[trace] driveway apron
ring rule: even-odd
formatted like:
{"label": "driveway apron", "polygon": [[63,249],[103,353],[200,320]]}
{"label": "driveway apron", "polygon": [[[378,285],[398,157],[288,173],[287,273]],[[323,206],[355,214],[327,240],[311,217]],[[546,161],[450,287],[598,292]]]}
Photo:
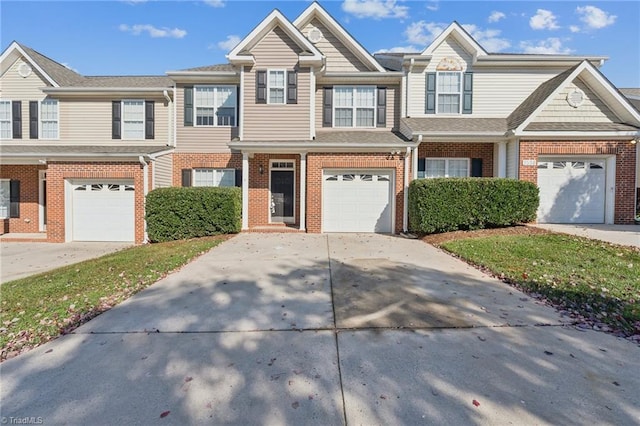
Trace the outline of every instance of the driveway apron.
{"label": "driveway apron", "polygon": [[40,417],[45,424],[351,424],[581,424],[631,424],[640,421],[640,349],[630,342],[600,333],[580,331],[565,325],[556,311],[420,241],[380,235],[241,234],[66,336],[1,364],[2,384],[0,391],[3,418]]}

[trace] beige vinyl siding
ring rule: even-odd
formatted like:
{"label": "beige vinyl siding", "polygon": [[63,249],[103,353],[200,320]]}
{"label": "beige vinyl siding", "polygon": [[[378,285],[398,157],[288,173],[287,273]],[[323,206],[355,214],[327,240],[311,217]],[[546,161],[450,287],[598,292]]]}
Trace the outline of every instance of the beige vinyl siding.
{"label": "beige vinyl siding", "polygon": [[[562,89],[552,101],[538,114],[534,120],[536,122],[618,122],[620,121],[616,116],[602,101],[595,93],[580,80],[576,79],[573,83]],[[582,105],[576,108],[569,105],[567,101],[567,95],[575,90],[579,89],[583,91],[585,95],[585,99]]]}
{"label": "beige vinyl siding", "polygon": [[[254,66],[245,70],[244,77],[244,140],[308,140],[310,136],[310,73],[308,68],[297,69],[298,61],[298,54],[303,50],[292,41],[281,28],[276,27],[254,46],[251,50],[256,62]],[[286,104],[280,105],[256,103],[256,71],[268,69],[298,70],[297,93],[297,104]]]}
{"label": "beige vinyl siding", "polygon": [[23,59],[18,59],[0,78],[0,99],[15,101],[21,101],[22,119],[22,139],[4,140],[1,143],[13,143],[11,142],[21,143],[24,139],[29,140],[29,101],[39,101],[45,98],[46,96],[41,89],[50,85],[34,68],[31,74],[27,77],[21,77],[18,73],[18,69],[21,64],[26,63]]}
{"label": "beige vinyl siding", "polygon": [[172,186],[173,170],[173,155],[171,154],[158,157],[154,163],[155,180],[153,189],[157,188],[168,187]]}
{"label": "beige vinyl siding", "polygon": [[[238,135],[238,127],[216,127],[184,126],[184,84],[178,84],[176,97],[177,101],[177,137],[176,152],[191,153],[229,153],[228,143]],[[239,82],[230,80],[229,82],[215,84],[235,85]],[[240,112],[238,107],[237,114],[237,121],[239,124],[239,118]]]}
{"label": "beige vinyl siding", "polygon": [[[400,126],[400,104],[401,100],[400,93],[400,86],[396,85],[392,86],[388,85],[379,85],[376,87],[387,87],[387,93],[386,129],[391,129],[398,130]],[[323,128],[323,92],[325,86],[337,86],[342,85],[353,86],[353,82],[346,82],[343,84],[335,83],[324,85],[319,83],[316,89],[315,98],[315,123],[316,131],[320,130],[324,131],[332,129],[324,126]],[[348,130],[348,128],[337,128],[334,130],[341,131]],[[363,86],[370,86],[370,83],[364,83]]]}
{"label": "beige vinyl siding", "polygon": [[320,30],[323,36],[321,40],[313,45],[326,57],[326,72],[337,72],[374,71],[361,62],[352,51],[347,48],[332,32],[317,19],[313,19],[310,23],[305,26],[301,31],[307,37],[311,28],[316,28]]}
{"label": "beige vinyl siding", "polygon": [[507,143],[507,158],[506,173],[506,177],[516,179],[518,178],[518,161],[519,141],[511,141]]}

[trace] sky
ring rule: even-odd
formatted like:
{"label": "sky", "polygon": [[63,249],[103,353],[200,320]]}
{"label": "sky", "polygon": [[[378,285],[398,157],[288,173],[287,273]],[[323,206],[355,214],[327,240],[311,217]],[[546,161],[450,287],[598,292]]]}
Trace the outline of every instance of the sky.
{"label": "sky", "polygon": [[[276,7],[292,21],[309,5],[309,1],[184,0],[180,1],[145,0],[77,1],[22,1],[0,0],[0,44],[4,51],[14,39],[84,75],[161,75],[168,71],[227,62],[225,55]],[[420,52],[452,21],[458,21],[488,52],[593,55],[610,57],[601,70],[617,87],[640,87],[640,1],[469,1],[336,0],[318,2],[370,52],[397,51]]]}

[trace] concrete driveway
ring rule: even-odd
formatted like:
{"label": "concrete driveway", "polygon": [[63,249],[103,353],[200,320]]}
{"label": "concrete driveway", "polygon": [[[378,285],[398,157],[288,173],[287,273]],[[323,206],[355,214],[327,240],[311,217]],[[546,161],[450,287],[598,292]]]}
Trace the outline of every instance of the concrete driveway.
{"label": "concrete driveway", "polygon": [[0,246],[0,283],[6,282],[54,269],[71,264],[98,257],[131,246],[131,243],[89,242],[75,242],[58,244],[54,243],[10,242],[2,242]]}
{"label": "concrete driveway", "polygon": [[41,417],[44,423],[93,424],[390,424],[634,424],[640,422],[640,348],[626,340],[593,331],[581,331],[565,325],[556,311],[531,299],[516,290],[419,241],[379,235],[242,234],[226,242],[179,271],[66,336],[1,364],[2,384],[0,395],[3,418]]}
{"label": "concrete driveway", "polygon": [[613,225],[591,224],[539,224],[535,226],[557,232],[575,235],[603,241],[621,245],[640,247],[640,225]]}

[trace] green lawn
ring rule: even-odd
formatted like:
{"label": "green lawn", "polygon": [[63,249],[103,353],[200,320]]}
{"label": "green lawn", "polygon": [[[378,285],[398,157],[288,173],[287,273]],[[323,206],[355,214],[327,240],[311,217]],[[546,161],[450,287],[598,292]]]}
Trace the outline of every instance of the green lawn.
{"label": "green lawn", "polygon": [[227,236],[219,236],[133,247],[95,259],[67,266],[37,275],[5,283],[0,286],[1,297],[0,314],[0,361],[43,343],[69,331],[131,296],[224,241]]}
{"label": "green lawn", "polygon": [[543,234],[539,235],[506,235],[454,240],[443,243],[441,247],[476,265],[481,266],[527,292],[540,294],[562,308],[595,321],[604,323],[627,334],[640,333],[640,252],[634,249],[562,234]]}

